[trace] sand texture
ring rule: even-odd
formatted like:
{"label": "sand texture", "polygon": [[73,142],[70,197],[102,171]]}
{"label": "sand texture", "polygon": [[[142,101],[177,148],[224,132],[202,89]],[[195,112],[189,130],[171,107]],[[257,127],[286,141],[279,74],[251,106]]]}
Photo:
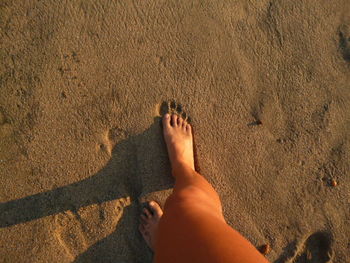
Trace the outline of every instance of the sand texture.
{"label": "sand texture", "polygon": [[72,1],[34,0],[0,0],[0,262],[83,262],[152,263],[152,256],[137,229],[139,212],[144,201],[155,199],[163,205],[173,186],[168,159],[159,120],[165,102],[173,100],[190,116],[194,128],[198,163],[201,172],[214,186],[221,197],[227,222],[239,231],[257,247],[269,244],[272,251],[265,256],[273,263],[343,263],[350,262],[350,11],[350,0],[282,0],[148,1],[76,0]]}

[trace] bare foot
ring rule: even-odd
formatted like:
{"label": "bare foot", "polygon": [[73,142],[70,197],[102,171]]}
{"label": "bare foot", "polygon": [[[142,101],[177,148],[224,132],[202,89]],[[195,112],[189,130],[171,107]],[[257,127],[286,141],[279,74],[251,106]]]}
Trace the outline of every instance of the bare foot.
{"label": "bare foot", "polygon": [[154,247],[155,237],[158,225],[160,219],[163,214],[163,212],[159,205],[155,201],[151,201],[149,204],[149,208],[145,208],[143,209],[143,213],[141,215],[141,222],[139,226],[139,231],[140,231],[148,246],[154,251]]}
{"label": "bare foot", "polygon": [[168,151],[170,161],[173,167],[177,164],[184,164],[194,169],[193,139],[192,138],[192,129],[190,125],[184,120],[176,114],[165,114],[163,118],[163,130],[164,136]]}

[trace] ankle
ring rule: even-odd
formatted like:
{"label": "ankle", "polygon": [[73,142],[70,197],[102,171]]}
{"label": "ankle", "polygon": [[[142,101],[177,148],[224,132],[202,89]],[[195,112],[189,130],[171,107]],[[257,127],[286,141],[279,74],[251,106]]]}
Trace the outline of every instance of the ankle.
{"label": "ankle", "polygon": [[172,171],[176,173],[180,171],[185,171],[183,170],[190,171],[188,170],[192,171],[190,172],[195,171],[194,165],[189,164],[189,163],[184,161],[180,159],[173,159],[171,162]]}

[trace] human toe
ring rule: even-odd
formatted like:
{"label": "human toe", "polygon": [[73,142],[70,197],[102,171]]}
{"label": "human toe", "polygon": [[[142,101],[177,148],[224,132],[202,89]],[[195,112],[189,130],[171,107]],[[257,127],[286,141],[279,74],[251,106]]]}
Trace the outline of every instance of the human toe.
{"label": "human toe", "polygon": [[180,127],[182,127],[184,119],[183,121],[182,117],[179,116],[177,120],[177,125]]}
{"label": "human toe", "polygon": [[142,221],[142,222],[146,224],[147,223],[149,219],[145,214],[141,214],[140,217]]}
{"label": "human toe", "polygon": [[146,208],[143,209],[143,214],[145,215],[147,219],[151,218],[152,216],[151,212]]}
{"label": "human toe", "polygon": [[184,120],[182,124],[182,127],[185,131],[186,129],[186,125],[188,124],[187,121]]}
{"label": "human toe", "polygon": [[176,114],[172,114],[171,117],[171,124],[173,127],[177,126],[177,122],[178,116]]}
{"label": "human toe", "polygon": [[166,113],[163,117],[162,122],[163,120],[163,127],[170,127],[171,124],[170,123],[171,118],[170,114]]}
{"label": "human toe", "polygon": [[153,201],[152,200],[149,204],[149,206],[155,216],[159,218],[160,217],[163,215],[163,212],[161,208],[157,202]]}
{"label": "human toe", "polygon": [[186,126],[186,132],[188,132],[190,134],[192,130],[192,129],[191,125],[187,123]]}

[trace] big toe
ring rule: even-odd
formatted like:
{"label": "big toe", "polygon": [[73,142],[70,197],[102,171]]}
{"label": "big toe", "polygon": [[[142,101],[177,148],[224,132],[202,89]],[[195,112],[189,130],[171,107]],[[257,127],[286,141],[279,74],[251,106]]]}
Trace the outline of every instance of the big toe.
{"label": "big toe", "polygon": [[161,208],[157,202],[153,201],[152,200],[149,204],[149,206],[153,214],[156,218],[160,218],[163,214],[163,212]]}
{"label": "big toe", "polygon": [[170,119],[170,114],[166,113],[163,117],[162,122],[163,120],[163,127],[168,128],[166,127],[170,127],[170,121],[171,117]]}

